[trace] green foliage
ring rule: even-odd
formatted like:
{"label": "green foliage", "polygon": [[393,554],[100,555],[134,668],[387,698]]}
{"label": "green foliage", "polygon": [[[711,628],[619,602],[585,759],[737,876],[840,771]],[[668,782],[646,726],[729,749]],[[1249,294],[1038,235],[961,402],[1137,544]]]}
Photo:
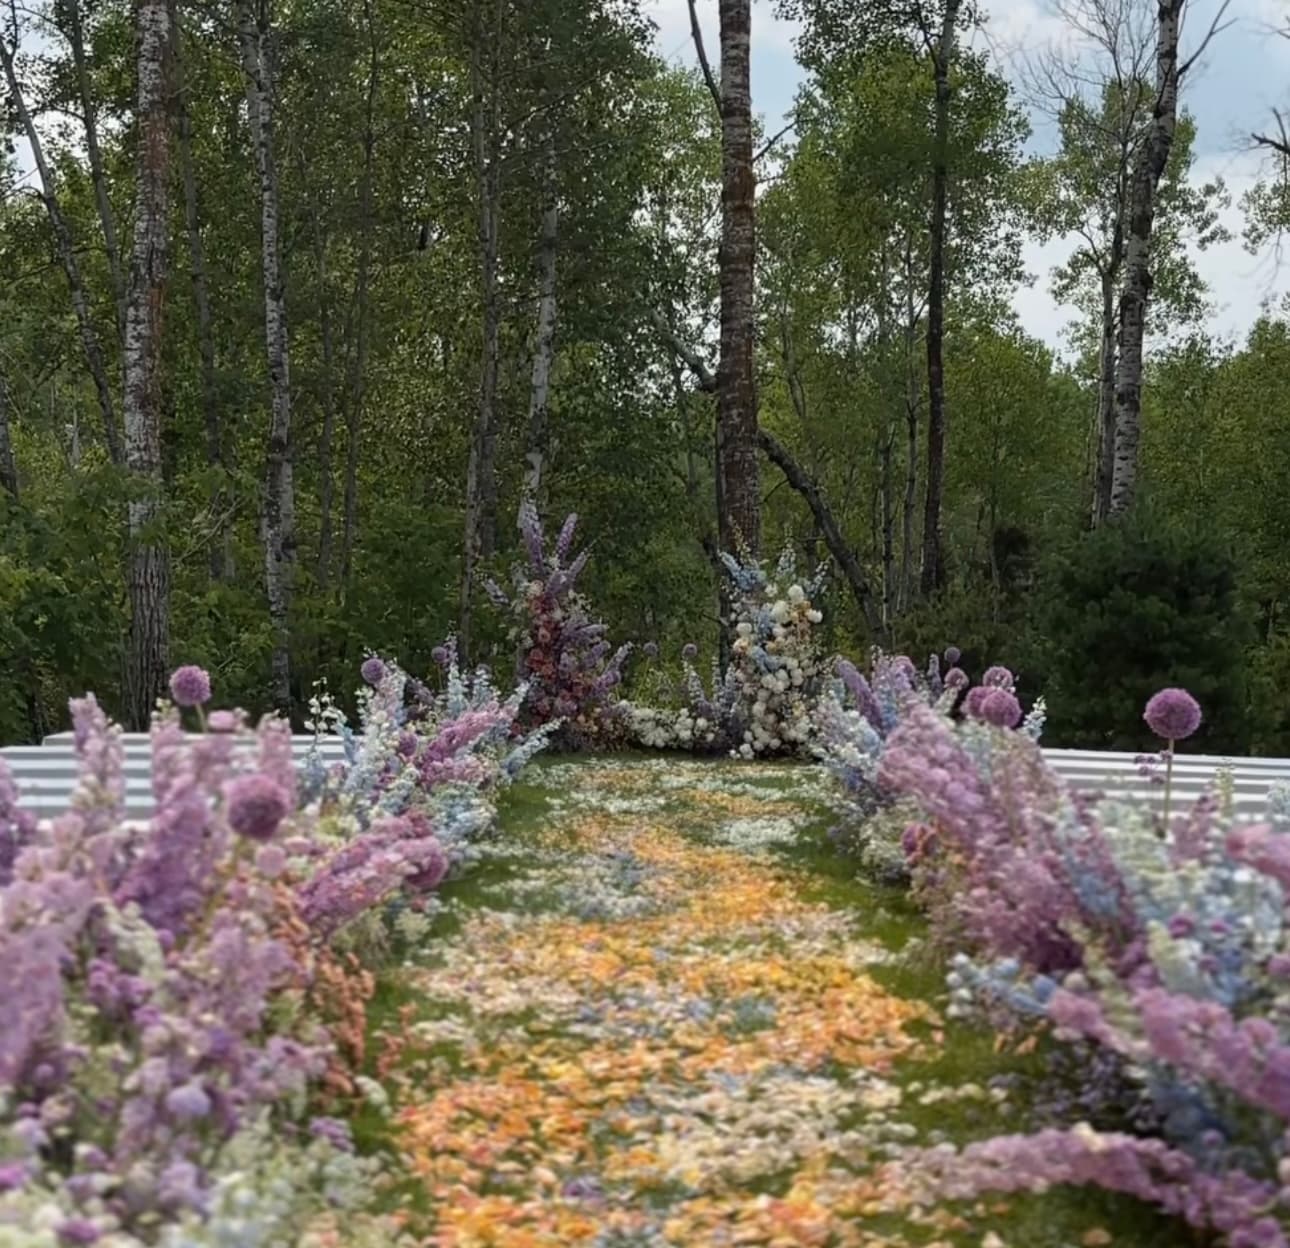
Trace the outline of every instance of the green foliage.
{"label": "green foliage", "polygon": [[1055,746],[1130,750],[1157,746],[1141,718],[1146,700],[1161,687],[1185,686],[1205,708],[1206,721],[1187,747],[1199,752],[1245,752],[1250,740],[1245,711],[1245,648],[1251,637],[1248,618],[1239,593],[1238,565],[1228,540],[1210,530],[1165,524],[1143,517],[1088,533],[1052,552],[1044,562],[1032,602],[1033,630],[1025,677],[1043,690],[1048,709],[1046,741]]}

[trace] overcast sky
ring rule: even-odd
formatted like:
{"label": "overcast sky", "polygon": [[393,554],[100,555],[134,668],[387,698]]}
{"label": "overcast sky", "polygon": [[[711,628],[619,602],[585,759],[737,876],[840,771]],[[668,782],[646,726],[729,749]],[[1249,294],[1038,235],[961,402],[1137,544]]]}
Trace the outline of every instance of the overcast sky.
{"label": "overcast sky", "polygon": [[[1224,335],[1242,338],[1266,301],[1278,301],[1290,288],[1290,262],[1283,271],[1272,252],[1254,257],[1241,244],[1240,196],[1257,178],[1261,160],[1249,150],[1249,131],[1268,127],[1273,107],[1290,104],[1290,42],[1271,33],[1290,16],[1290,4],[1274,0],[1233,0],[1227,11],[1233,25],[1219,34],[1185,86],[1184,103],[1198,124],[1196,178],[1203,182],[1221,174],[1232,193],[1234,203],[1225,220],[1235,237],[1233,242],[1197,253],[1197,266],[1210,287],[1214,308],[1211,329]],[[771,133],[779,128],[803,76],[793,56],[794,25],[776,19],[770,0],[755,0],[753,8],[753,101]],[[984,40],[1009,75],[1019,52],[1049,44],[1061,28],[1043,0],[984,0],[989,15]],[[1062,332],[1073,311],[1054,302],[1049,292],[1049,271],[1069,253],[1070,242],[1056,240],[1044,245],[1028,244],[1024,259],[1035,284],[1016,292],[1015,303],[1025,328],[1056,347],[1064,346]],[[647,0],[662,55],[679,62],[693,63],[687,0]],[[1219,0],[1194,0],[1184,40],[1194,47],[1211,23]],[[711,60],[717,61],[716,0],[698,0]],[[1038,131],[1033,146],[1042,151],[1048,134]]]}

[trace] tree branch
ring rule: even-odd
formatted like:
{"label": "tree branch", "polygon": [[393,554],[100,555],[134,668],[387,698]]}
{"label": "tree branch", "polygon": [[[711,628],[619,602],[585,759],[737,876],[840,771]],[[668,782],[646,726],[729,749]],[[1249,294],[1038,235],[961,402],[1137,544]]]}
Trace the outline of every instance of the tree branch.
{"label": "tree branch", "polygon": [[880,638],[883,634],[881,615],[865,573],[854,551],[845,540],[829,507],[821,494],[817,483],[808,475],[786,447],[765,427],[759,429],[759,443],[764,453],[783,473],[788,483],[806,502],[833,558],[844,576],[873,636]]}
{"label": "tree branch", "polygon": [[678,358],[686,364],[694,376],[701,391],[715,394],[717,384],[715,376],[700,355],[680,338],[660,311],[654,310],[653,320],[663,340]]}
{"label": "tree branch", "polygon": [[695,0],[688,0],[688,5],[692,34],[697,56],[703,75],[719,116],[722,112],[722,101],[721,92],[714,76],[706,53]]}

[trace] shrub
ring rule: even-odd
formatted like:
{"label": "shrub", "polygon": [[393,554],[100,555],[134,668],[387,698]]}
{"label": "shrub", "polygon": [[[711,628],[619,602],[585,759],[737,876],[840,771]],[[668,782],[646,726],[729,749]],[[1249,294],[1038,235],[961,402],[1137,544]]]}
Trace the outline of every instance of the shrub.
{"label": "shrub", "polygon": [[1051,741],[1061,746],[1137,750],[1149,740],[1141,718],[1141,706],[1153,691],[1167,685],[1185,685],[1206,705],[1207,723],[1195,740],[1199,751],[1244,751],[1249,741],[1244,718],[1243,666],[1249,627],[1238,594],[1237,567],[1223,542],[1201,526],[1187,531],[1163,529],[1147,519],[1102,527],[1057,552],[1045,563],[1033,603],[1034,654],[1027,666],[1044,672]]}

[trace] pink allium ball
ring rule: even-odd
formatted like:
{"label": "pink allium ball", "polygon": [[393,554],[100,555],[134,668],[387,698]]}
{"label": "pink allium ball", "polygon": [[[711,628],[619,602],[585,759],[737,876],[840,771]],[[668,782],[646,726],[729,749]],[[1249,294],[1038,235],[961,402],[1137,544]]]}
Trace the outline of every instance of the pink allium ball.
{"label": "pink allium ball", "polygon": [[1201,708],[1193,696],[1182,688],[1166,688],[1156,693],[1146,704],[1143,719],[1158,737],[1168,741],[1182,740],[1194,734],[1202,722]]}
{"label": "pink allium ball", "polygon": [[994,665],[987,669],[982,678],[981,682],[983,686],[1008,690],[1012,689],[1015,683],[1013,673],[1008,669],[1000,665]]}
{"label": "pink allium ball", "polygon": [[969,690],[963,702],[963,711],[968,716],[979,719],[983,718],[982,708],[984,700],[994,691],[985,685],[978,685]]}
{"label": "pink allium ball", "polygon": [[950,667],[943,677],[944,686],[948,689],[959,690],[966,688],[970,682],[966,672],[957,667]]}
{"label": "pink allium ball", "polygon": [[378,686],[386,674],[386,666],[378,657],[373,656],[364,661],[360,669],[360,675],[365,682],[372,686]]}
{"label": "pink allium ball", "polygon": [[981,718],[994,726],[1007,729],[1015,728],[1022,718],[1021,707],[1016,697],[1005,689],[998,688],[988,691],[981,703]]}
{"label": "pink allium ball", "polygon": [[417,891],[430,892],[437,888],[447,874],[449,865],[447,856],[440,847],[436,847],[419,872],[407,877],[406,883]]}
{"label": "pink allium ball", "polygon": [[261,774],[252,774],[235,778],[225,786],[224,791],[228,821],[235,832],[252,840],[267,841],[273,837],[289,809],[288,797],[280,785],[269,777]]}
{"label": "pink allium ball", "polygon": [[218,733],[231,733],[236,731],[238,727],[238,717],[235,712],[227,710],[218,710],[210,713],[207,722],[210,731]]}
{"label": "pink allium ball", "polygon": [[209,674],[203,669],[195,665],[184,665],[175,670],[168,681],[173,701],[180,707],[195,707],[203,705],[211,699],[211,683]]}

